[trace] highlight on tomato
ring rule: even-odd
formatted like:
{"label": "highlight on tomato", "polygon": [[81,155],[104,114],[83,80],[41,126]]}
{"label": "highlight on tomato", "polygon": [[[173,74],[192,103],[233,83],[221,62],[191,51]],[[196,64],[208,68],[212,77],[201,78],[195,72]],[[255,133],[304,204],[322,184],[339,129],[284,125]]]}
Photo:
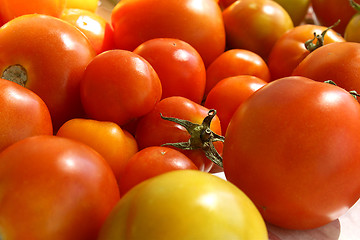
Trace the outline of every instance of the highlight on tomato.
{"label": "highlight on tomato", "polygon": [[42,99],[36,94],[30,90],[10,81],[4,79],[0,79],[0,135],[0,152],[12,144],[27,137],[38,135],[53,135],[53,130],[51,118],[48,108]]}
{"label": "highlight on tomato", "polygon": [[196,170],[179,170],[165,173],[147,180],[137,185],[124,195],[112,211],[101,229],[98,240],[128,239],[140,240],[144,239],[153,240],[161,238],[174,240],[193,239],[240,239],[244,238],[249,239],[267,240],[268,236],[266,226],[259,212],[249,198],[240,190],[232,184],[216,176]]}
{"label": "highlight on tomato", "polygon": [[[295,229],[308,229],[320,227],[340,217],[352,206],[356,203],[360,195],[360,181],[353,181],[360,173],[360,127],[359,123],[360,113],[360,106],[357,100],[348,92],[342,88],[328,83],[320,82],[304,77],[292,76],[279,79],[269,83],[257,91],[240,106],[234,114],[226,133],[223,152],[223,165],[226,179],[240,188],[255,204],[267,222],[284,228]],[[335,43],[320,47],[317,51]]]}

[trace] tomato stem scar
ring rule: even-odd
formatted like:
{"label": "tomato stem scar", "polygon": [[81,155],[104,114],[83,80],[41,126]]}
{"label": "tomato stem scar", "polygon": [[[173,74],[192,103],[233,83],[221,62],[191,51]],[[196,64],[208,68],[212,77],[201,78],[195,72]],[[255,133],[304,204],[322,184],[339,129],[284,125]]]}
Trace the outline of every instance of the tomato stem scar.
{"label": "tomato stem scar", "polygon": [[8,67],[3,71],[1,78],[17,83],[22,86],[25,87],[25,86],[27,82],[27,72],[25,68],[19,64],[15,64]]}

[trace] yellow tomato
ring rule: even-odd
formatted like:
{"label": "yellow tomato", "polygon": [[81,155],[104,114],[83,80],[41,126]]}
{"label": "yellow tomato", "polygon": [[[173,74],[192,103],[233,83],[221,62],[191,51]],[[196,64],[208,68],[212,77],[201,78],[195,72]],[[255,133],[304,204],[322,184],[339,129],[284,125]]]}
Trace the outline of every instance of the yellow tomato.
{"label": "yellow tomato", "polygon": [[88,10],[94,12],[95,12],[98,6],[99,0],[67,0],[66,5],[67,8],[76,8]]}
{"label": "yellow tomato", "polygon": [[162,174],[144,181],[127,192],[114,208],[102,228],[98,240],[130,239],[135,240],[163,240],[204,239],[208,240],[229,239],[255,239],[259,240],[268,238],[266,226],[258,210],[246,195],[231,183],[211,174],[195,170],[178,170]]}
{"label": "yellow tomato", "polygon": [[309,6],[310,4],[310,0],[273,0],[276,2],[280,4],[289,14],[295,26],[299,25],[304,19],[308,11]]}

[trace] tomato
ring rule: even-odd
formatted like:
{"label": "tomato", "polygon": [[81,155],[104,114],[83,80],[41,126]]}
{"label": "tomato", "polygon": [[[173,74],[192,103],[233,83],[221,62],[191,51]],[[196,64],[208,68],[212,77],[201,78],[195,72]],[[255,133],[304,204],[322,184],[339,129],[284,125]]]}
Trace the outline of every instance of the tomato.
{"label": "tomato", "polygon": [[83,111],[80,99],[79,89],[80,81],[86,66],[95,55],[95,52],[84,35],[73,26],[59,19],[50,16],[33,14],[19,17],[5,24],[0,30],[0,76],[5,79],[11,80],[31,90],[41,97],[48,107],[53,121],[54,130],[56,130],[66,121],[72,118],[83,115]]}
{"label": "tomato", "polygon": [[[161,100],[150,113],[147,114],[138,121],[135,136],[140,150],[141,149],[152,146],[159,146],[163,144],[170,143],[187,142],[191,136],[184,126],[174,122],[166,120],[161,118],[161,114],[165,117],[170,117],[182,119],[190,121],[196,124],[201,124],[206,116],[208,116],[209,110],[203,106],[186,98],[178,96],[173,96]],[[209,171],[213,164],[205,155],[201,148],[194,150],[182,150],[180,151],[190,158],[201,171]],[[219,135],[221,135],[221,127],[219,119],[215,114],[211,122],[210,130]],[[220,155],[222,151],[222,142],[215,142],[214,145]]]}
{"label": "tomato", "polygon": [[46,105],[40,97],[30,90],[10,81],[4,79],[0,79],[0,104],[1,108],[0,115],[0,152],[10,145],[24,138],[37,135],[52,135],[53,131],[50,113]]}
{"label": "tomato", "polygon": [[173,96],[182,96],[200,104],[204,94],[206,79],[206,71],[204,63],[198,52],[189,44],[179,39],[165,38],[156,38],[147,41],[138,46],[134,51],[137,54],[145,58],[152,66],[160,78],[162,87],[162,98]]}
{"label": "tomato", "polygon": [[360,74],[356,69],[360,69],[360,43],[345,42],[328,44],[318,49],[307,56],[293,71],[292,75],[304,76],[321,82],[331,80],[335,82],[339,86],[349,91],[353,91],[354,90],[360,93],[360,84],[359,80]]}
{"label": "tomato", "polygon": [[296,26],[300,25],[303,21],[305,17],[308,12],[309,7],[311,0],[273,0],[276,2],[280,4],[289,14],[293,22],[294,26]]}
{"label": "tomato", "polygon": [[209,65],[216,57],[224,51],[225,47],[225,31],[222,17],[221,10],[216,1],[212,0],[169,0],[165,1],[161,0],[122,0],[113,8],[111,19],[115,34],[115,44],[117,48],[124,49],[132,51],[143,42],[153,38],[175,38],[187,42],[197,50],[203,59],[205,66]]}
{"label": "tomato", "polygon": [[231,119],[234,113],[239,106],[258,89],[267,84],[268,83],[258,77],[247,75],[241,75],[237,76],[225,78],[215,85],[209,93],[204,104],[204,106],[210,109],[217,109],[217,114],[220,120],[222,131],[222,133],[226,133],[226,130]]}
{"label": "tomato", "polygon": [[88,10],[80,9],[65,9],[63,13],[60,18],[66,21],[75,26],[88,38],[96,53],[98,54],[104,51],[114,49],[113,29],[111,25],[101,16]]}
{"label": "tomato", "polygon": [[346,212],[360,197],[360,182],[354,180],[360,173],[360,127],[359,123],[360,113],[360,104],[345,90],[331,84],[318,82],[304,77],[293,76],[276,80],[261,88],[243,103],[234,114],[227,131],[223,154],[223,163],[226,179],[242,189],[256,205],[266,221],[284,228],[301,229],[315,228],[326,224],[336,219]]}
{"label": "tomato", "polygon": [[89,117],[98,120],[115,122],[119,125],[125,124],[132,120],[142,116],[150,112],[161,98],[162,90],[160,79],[151,65],[143,58],[137,54],[129,51],[116,49],[105,52],[96,56],[88,65],[84,73],[80,88],[82,101],[85,111]]}
{"label": "tomato", "polygon": [[287,31],[294,27],[291,18],[284,8],[277,3],[271,0],[243,0],[241,1],[236,1],[223,11],[223,16],[226,33],[227,44],[228,48],[246,49],[254,52],[261,56],[266,61],[270,52],[277,39]]}
{"label": "tomato", "polygon": [[[326,31],[323,39],[323,44],[327,44],[335,42],[344,42],[345,40],[332,29],[326,30],[326,27],[311,24],[307,24],[298,26],[290,30],[281,36],[277,41],[273,47],[270,53],[268,60],[268,67],[271,73],[272,80],[274,80],[283,77],[290,76],[296,67],[310,52],[305,46],[306,42],[314,38],[314,34],[321,36],[324,31]],[[316,45],[316,39],[312,43]]]}
{"label": "tomato", "polygon": [[135,240],[146,239],[150,240],[157,239],[170,239],[174,240],[191,239],[252,239],[263,240],[268,239],[266,227],[262,218],[255,206],[243,192],[230,183],[211,174],[193,170],[182,170],[169,172],[145,181],[131,189],[117,204],[102,227],[98,240],[131,239]]}
{"label": "tomato", "polygon": [[265,61],[257,54],[248,50],[242,49],[232,49],[224,52],[219,57],[215,59],[207,69],[206,74],[206,88],[205,92],[206,96],[212,88],[220,81],[225,78],[234,76],[243,75],[250,75],[258,77],[267,82],[270,81],[270,72],[268,67]]}
{"label": "tomato", "polygon": [[317,19],[321,25],[326,26],[331,26],[340,19],[340,23],[333,29],[343,35],[346,27],[351,18],[357,11],[349,5],[349,0],[311,0],[312,7]]}
{"label": "tomato", "polygon": [[168,147],[153,146],[151,147],[145,148],[135,154],[127,163],[122,174],[119,180],[119,184],[120,192],[122,196],[135,186],[140,183],[148,179],[170,171],[179,170],[191,169],[196,170],[198,169],[192,161],[187,157],[179,151]]}
{"label": "tomato", "polygon": [[66,8],[70,8],[83,9],[93,12],[95,12],[97,9],[99,4],[99,0],[66,0]]}
{"label": "tomato", "polygon": [[111,210],[119,200],[119,192],[115,178],[109,166],[99,154],[89,147],[79,142],[60,137],[43,135],[26,138],[15,143],[4,150],[0,155],[0,238],[16,240],[25,239],[34,239],[43,240],[50,239],[59,240],[63,239],[72,240],[95,240],[99,230]]}
{"label": "tomato", "polygon": [[0,16],[4,23],[9,21],[17,17],[28,14],[32,14],[36,13],[39,14],[44,14],[56,17],[61,17],[62,12],[65,8],[66,0],[34,0],[30,1],[16,0],[0,0]]}
{"label": "tomato", "polygon": [[57,133],[57,136],[65,137],[79,141],[88,145],[101,154],[110,166],[117,180],[121,174],[127,162],[138,150],[137,144],[135,138],[128,132],[112,122],[106,122],[89,119],[71,119],[62,125]]}
{"label": "tomato", "polygon": [[350,0],[350,2],[355,10],[357,11],[357,13],[353,15],[353,16],[349,21],[345,29],[344,36],[345,40],[351,42],[360,42],[360,35],[358,30],[360,29],[360,5],[352,0]]}

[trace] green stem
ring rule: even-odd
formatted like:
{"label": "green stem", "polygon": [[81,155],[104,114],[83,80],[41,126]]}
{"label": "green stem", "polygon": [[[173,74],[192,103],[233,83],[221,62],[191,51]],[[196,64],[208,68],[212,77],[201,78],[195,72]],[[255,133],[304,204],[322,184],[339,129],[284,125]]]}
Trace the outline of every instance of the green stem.
{"label": "green stem", "polygon": [[352,0],[349,0],[351,7],[352,7],[358,12],[360,12],[360,4],[357,3]]}
{"label": "green stem", "polygon": [[[333,28],[339,24],[340,22],[340,18],[336,23],[324,30],[321,34],[322,35],[317,35],[315,31],[313,34],[314,34],[314,38],[309,40],[305,42],[305,48],[310,52],[312,52],[320,47],[324,45],[324,39],[327,32],[329,30]],[[316,43],[315,44],[313,43],[316,39]]]}

